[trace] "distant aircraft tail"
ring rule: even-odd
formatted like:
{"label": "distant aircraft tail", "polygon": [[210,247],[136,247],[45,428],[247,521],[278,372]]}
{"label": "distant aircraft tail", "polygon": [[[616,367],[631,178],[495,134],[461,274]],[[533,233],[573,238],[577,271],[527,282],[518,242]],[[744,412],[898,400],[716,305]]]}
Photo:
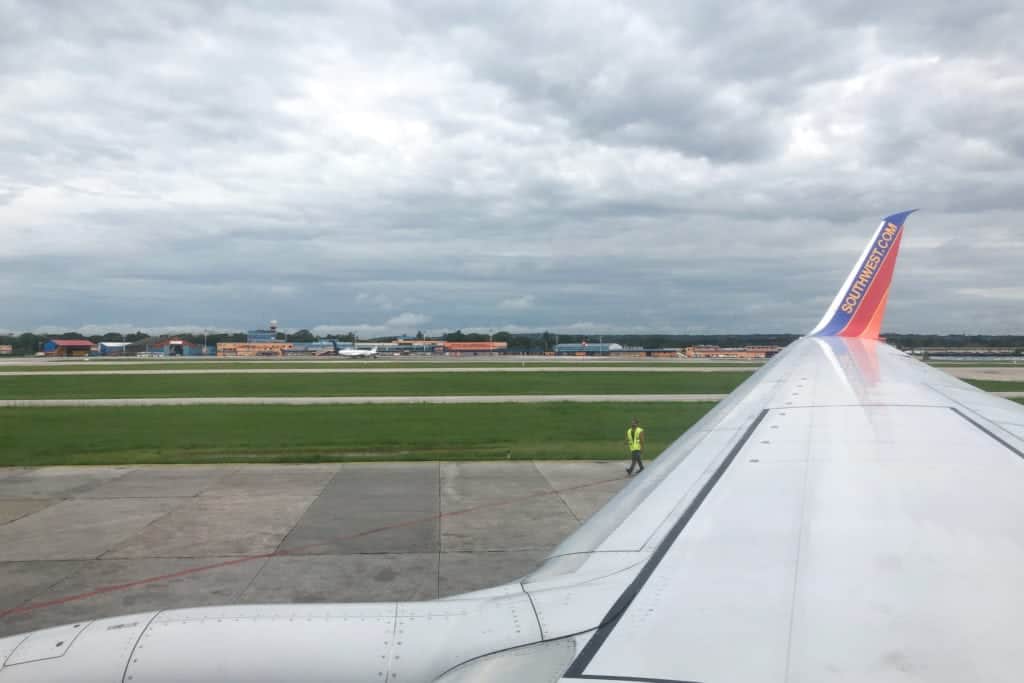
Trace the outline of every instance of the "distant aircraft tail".
{"label": "distant aircraft tail", "polygon": [[879,336],[905,221],[915,209],[891,215],[884,218],[829,308],[819,323],[809,334],[819,336],[859,337],[875,339]]}
{"label": "distant aircraft tail", "polygon": [[331,339],[331,343],[335,352],[339,352],[339,349],[338,345],[336,341],[337,340]]}

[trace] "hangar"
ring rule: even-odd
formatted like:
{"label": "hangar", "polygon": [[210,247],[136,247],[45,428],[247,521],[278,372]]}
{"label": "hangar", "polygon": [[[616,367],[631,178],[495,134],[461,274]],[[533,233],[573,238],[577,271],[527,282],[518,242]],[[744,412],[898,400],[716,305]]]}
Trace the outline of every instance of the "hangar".
{"label": "hangar", "polygon": [[87,357],[94,348],[94,343],[87,339],[51,339],[44,343],[43,348],[43,353],[48,356],[63,357]]}
{"label": "hangar", "polygon": [[174,338],[161,338],[163,339],[149,340],[146,341],[146,348],[148,352],[160,354],[167,356],[197,356],[206,355],[205,349],[201,344],[197,344],[184,339]]}

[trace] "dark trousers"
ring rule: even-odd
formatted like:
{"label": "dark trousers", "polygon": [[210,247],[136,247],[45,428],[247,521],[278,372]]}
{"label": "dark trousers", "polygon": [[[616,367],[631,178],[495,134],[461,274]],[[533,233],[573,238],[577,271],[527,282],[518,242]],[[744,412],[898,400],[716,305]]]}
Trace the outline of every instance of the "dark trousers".
{"label": "dark trousers", "polygon": [[645,468],[641,460],[642,451],[638,450],[637,451],[631,451],[632,459],[631,465],[627,468],[631,471],[637,467],[641,470]]}

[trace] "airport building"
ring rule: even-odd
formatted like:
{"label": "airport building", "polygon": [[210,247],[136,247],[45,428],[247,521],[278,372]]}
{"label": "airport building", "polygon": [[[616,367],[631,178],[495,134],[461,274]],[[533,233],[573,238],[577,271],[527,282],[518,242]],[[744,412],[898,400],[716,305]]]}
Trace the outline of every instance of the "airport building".
{"label": "airport building", "polygon": [[44,343],[43,348],[43,353],[48,356],[61,357],[85,357],[95,350],[95,346],[90,340],[84,339],[51,339]]}
{"label": "airport building", "polygon": [[99,354],[102,356],[120,356],[127,355],[131,343],[125,342],[119,342],[101,341],[98,345]]}
{"label": "airport building", "polygon": [[146,347],[149,353],[167,356],[199,356],[206,355],[206,351],[202,345],[178,338],[162,338],[153,340],[147,340]]}
{"label": "airport building", "polygon": [[248,343],[253,344],[257,344],[274,343],[282,340],[278,340],[278,325],[276,319],[269,322],[269,329],[263,330],[249,330],[246,334]]}
{"label": "airport building", "polygon": [[622,345],[615,343],[590,343],[585,341],[580,343],[561,343],[555,345],[555,355],[566,356],[587,356],[594,355],[605,356],[622,352],[626,350]]}
{"label": "airport building", "polygon": [[770,358],[778,353],[783,348],[778,346],[723,347],[711,345],[699,345],[684,348],[684,354],[687,358],[702,359],[725,359],[748,360],[757,360]]}
{"label": "airport building", "polygon": [[293,352],[296,344],[280,341],[268,341],[266,342],[221,342],[217,344],[216,355],[220,357],[255,357],[259,356],[282,357]]}
{"label": "airport building", "polygon": [[[494,355],[506,353],[508,348],[507,342],[479,341],[451,341],[427,339],[401,338],[388,342],[359,342],[359,348],[368,348],[377,347],[378,353],[386,355],[444,355],[461,356]],[[352,347],[351,343],[339,342],[339,347]]]}
{"label": "airport building", "polygon": [[613,356],[619,358],[648,358],[655,357],[674,358],[679,356],[679,349],[673,348],[657,348],[625,347],[617,343],[600,343],[582,342],[580,343],[564,343],[555,345],[554,355],[563,356]]}
{"label": "airport building", "polygon": [[389,353],[406,355],[409,354],[427,354],[440,353],[442,350],[441,345],[444,343],[438,340],[409,338],[400,338],[390,342],[382,343],[378,345],[378,351],[382,353]]}
{"label": "airport building", "polygon": [[246,342],[221,342],[217,344],[216,353],[217,357],[282,357],[296,352],[296,344],[278,339],[278,325],[276,320],[271,320],[268,329],[262,330],[250,330],[246,332]]}
{"label": "airport building", "polygon": [[507,342],[479,341],[469,341],[457,342],[445,341],[440,343],[445,354],[458,356],[469,355],[491,355],[502,354],[507,351]]}

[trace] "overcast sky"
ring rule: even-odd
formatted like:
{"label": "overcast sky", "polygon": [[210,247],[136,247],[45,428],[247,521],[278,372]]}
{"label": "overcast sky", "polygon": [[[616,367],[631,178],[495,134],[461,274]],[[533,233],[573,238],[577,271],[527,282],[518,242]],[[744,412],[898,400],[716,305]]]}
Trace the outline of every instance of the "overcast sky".
{"label": "overcast sky", "polygon": [[241,3],[0,1],[0,330],[246,329],[277,319],[283,328],[384,334],[461,328],[598,332],[803,332],[814,326],[882,216],[913,206],[884,328],[892,332],[1024,333],[1024,15],[1019,2],[936,0],[899,9],[879,0],[736,4],[675,2],[255,2]]}

